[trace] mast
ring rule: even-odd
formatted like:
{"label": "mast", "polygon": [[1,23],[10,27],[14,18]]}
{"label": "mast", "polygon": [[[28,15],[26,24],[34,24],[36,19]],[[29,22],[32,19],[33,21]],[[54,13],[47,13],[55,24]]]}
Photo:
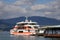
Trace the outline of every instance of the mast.
{"label": "mast", "polygon": [[29,21],[27,16],[25,16],[26,20],[25,18],[25,22],[32,22],[30,19]]}
{"label": "mast", "polygon": [[25,21],[28,22],[28,18],[29,17],[25,16],[26,17]]}

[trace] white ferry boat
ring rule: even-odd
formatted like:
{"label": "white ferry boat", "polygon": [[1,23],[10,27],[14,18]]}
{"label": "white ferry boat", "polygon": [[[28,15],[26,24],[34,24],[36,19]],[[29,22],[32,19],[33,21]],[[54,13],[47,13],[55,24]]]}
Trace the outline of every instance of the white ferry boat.
{"label": "white ferry boat", "polygon": [[30,21],[26,19],[26,20],[21,22],[17,22],[13,29],[10,30],[10,34],[17,35],[32,35],[37,33],[38,32],[38,28],[40,28],[40,25],[37,24],[37,22],[32,22],[30,19]]}

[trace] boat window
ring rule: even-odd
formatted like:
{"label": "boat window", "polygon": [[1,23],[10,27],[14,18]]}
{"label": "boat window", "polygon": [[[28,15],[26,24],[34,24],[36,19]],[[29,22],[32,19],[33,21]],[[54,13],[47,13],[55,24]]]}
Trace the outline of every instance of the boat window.
{"label": "boat window", "polygon": [[36,23],[30,23],[30,25],[36,25]]}
{"label": "boat window", "polygon": [[34,28],[39,28],[36,26],[34,26]]}
{"label": "boat window", "polygon": [[19,33],[23,33],[23,31],[19,31]]}
{"label": "boat window", "polygon": [[17,26],[21,26],[19,23]]}
{"label": "boat window", "polygon": [[28,28],[31,28],[29,25]]}
{"label": "boat window", "polygon": [[19,25],[27,25],[29,23],[22,23],[20,24],[16,24]]}
{"label": "boat window", "polygon": [[27,25],[27,23],[22,23],[24,24],[20,24],[23,25]]}
{"label": "boat window", "polygon": [[[18,29],[25,29],[27,28],[23,26],[19,26],[21,27],[18,27]],[[29,26],[29,28],[30,28],[30,27]]]}
{"label": "boat window", "polygon": [[18,28],[25,26],[23,25],[18,24],[17,26],[20,27]]}

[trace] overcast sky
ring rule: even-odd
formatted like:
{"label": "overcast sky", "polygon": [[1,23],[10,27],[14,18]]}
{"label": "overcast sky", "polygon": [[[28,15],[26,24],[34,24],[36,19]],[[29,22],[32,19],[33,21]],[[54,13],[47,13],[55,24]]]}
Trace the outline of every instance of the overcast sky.
{"label": "overcast sky", "polygon": [[60,21],[60,0],[0,0],[0,19],[7,19],[19,17],[24,16],[41,16],[51,18],[59,19]]}

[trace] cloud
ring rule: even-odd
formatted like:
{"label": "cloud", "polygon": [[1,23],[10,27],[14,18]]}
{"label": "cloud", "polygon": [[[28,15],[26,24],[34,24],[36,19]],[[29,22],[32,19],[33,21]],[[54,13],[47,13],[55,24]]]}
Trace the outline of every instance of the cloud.
{"label": "cloud", "polygon": [[45,12],[52,12],[44,17],[46,17],[55,18],[60,20],[59,16],[60,18],[60,0],[55,0],[55,1],[48,4],[47,5],[49,6],[48,10],[45,10]]}
{"label": "cloud", "polygon": [[[55,19],[59,19],[60,20],[59,16],[60,17],[60,0],[55,0],[54,2],[51,2],[46,4],[40,4],[38,5],[37,4],[32,6],[31,8],[34,12],[37,12],[37,14],[39,14],[41,16],[41,15],[45,17],[49,17],[49,18],[55,18]],[[39,14],[40,13],[40,14]]]}
{"label": "cloud", "polygon": [[30,8],[33,10],[38,10],[46,8],[48,8],[48,6],[43,4],[38,4],[40,5],[34,5]]}
{"label": "cloud", "polygon": [[18,0],[14,3],[13,4],[18,6],[23,5],[31,6],[35,0]]}
{"label": "cloud", "polygon": [[10,4],[9,5],[5,3],[2,1],[0,1],[0,19],[5,19],[18,17],[22,15],[23,17],[26,12],[27,12],[26,9],[19,6],[17,6]]}
{"label": "cloud", "polygon": [[54,0],[53,2],[45,3],[46,4],[42,3],[44,4],[39,4],[37,3],[36,5],[36,1],[38,0],[34,1],[36,0],[17,0],[14,2],[10,4],[8,4],[4,2],[1,0],[0,3],[0,19],[6,19],[18,17],[23,16],[42,16],[52,18],[60,19],[60,0]]}
{"label": "cloud", "polygon": [[10,4],[8,4],[5,2],[1,0],[0,1],[0,9],[1,7],[0,12],[0,19],[6,19],[18,17],[22,16],[26,16],[29,15],[30,9],[30,7],[28,7],[32,5],[32,1],[34,0],[17,0],[14,2]]}
{"label": "cloud", "polygon": [[24,8],[17,6],[11,5],[7,5],[4,7],[4,11],[8,12],[12,12],[17,13],[17,12],[22,13],[26,13],[26,12],[25,8]]}

